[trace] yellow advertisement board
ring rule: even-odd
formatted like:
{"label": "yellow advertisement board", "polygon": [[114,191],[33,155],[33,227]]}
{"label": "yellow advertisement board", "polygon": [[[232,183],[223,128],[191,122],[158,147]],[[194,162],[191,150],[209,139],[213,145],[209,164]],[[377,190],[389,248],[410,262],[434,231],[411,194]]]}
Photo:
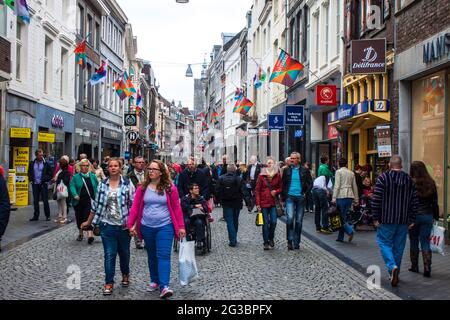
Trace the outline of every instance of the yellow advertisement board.
{"label": "yellow advertisement board", "polygon": [[10,202],[11,204],[15,204],[16,200],[16,177],[15,170],[10,169],[8,173],[8,190]]}
{"label": "yellow advertisement board", "polygon": [[38,142],[44,142],[55,143],[55,134],[51,133],[45,133],[39,132],[38,135]]}
{"label": "yellow advertisement board", "polygon": [[26,176],[16,176],[16,201],[15,205],[18,206],[28,206],[28,177]]}
{"label": "yellow advertisement board", "polygon": [[30,148],[28,147],[14,147],[13,150],[13,169],[17,170],[16,171],[16,174],[20,175],[21,174],[27,175],[28,171],[29,162],[30,156]]}
{"label": "yellow advertisement board", "polygon": [[10,138],[23,138],[27,139],[31,138],[31,129],[29,128],[11,128],[10,131]]}

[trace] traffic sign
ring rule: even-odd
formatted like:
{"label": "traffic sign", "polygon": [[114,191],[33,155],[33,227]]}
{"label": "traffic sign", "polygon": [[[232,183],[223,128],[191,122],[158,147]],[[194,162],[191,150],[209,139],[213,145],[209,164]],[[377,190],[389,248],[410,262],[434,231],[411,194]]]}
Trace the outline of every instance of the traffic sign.
{"label": "traffic sign", "polygon": [[303,137],[303,131],[301,130],[296,130],[295,133],[295,138],[299,138]]}
{"label": "traffic sign", "polygon": [[127,135],[128,139],[132,142],[136,141],[139,137],[139,133],[138,133],[134,131],[129,131]]}
{"label": "traffic sign", "polygon": [[270,131],[274,130],[283,131],[285,130],[285,126],[284,115],[282,114],[269,114],[268,117],[268,130]]}
{"label": "traffic sign", "polygon": [[294,105],[287,105],[286,108],[286,125],[304,125],[304,106]]}
{"label": "traffic sign", "polygon": [[136,126],[137,124],[137,118],[136,114],[125,114],[124,119],[124,125],[127,126]]}

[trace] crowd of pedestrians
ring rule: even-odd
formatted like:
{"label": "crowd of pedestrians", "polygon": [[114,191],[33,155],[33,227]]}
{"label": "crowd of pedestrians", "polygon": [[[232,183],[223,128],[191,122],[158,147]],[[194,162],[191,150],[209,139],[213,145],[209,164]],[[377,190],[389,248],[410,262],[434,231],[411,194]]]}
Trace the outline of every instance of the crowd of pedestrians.
{"label": "crowd of pedestrians", "polygon": [[[33,193],[34,214],[30,221],[37,221],[40,215],[38,202],[43,201],[46,220],[51,220],[48,200],[49,184],[53,184],[53,198],[58,203],[58,216],[55,223],[67,224],[69,208],[73,206],[78,230],[77,241],[83,241],[87,233],[87,243],[91,245],[97,235],[101,237],[104,250],[105,283],[102,294],[109,295],[114,291],[115,265],[118,254],[122,276],[121,285],[126,288],[130,283],[130,245],[133,238],[137,249],[146,249],[150,276],[148,291],[159,291],[162,298],[170,297],[174,292],[170,289],[171,254],[173,239],[179,240],[194,232],[198,250],[206,251],[205,224],[215,221],[210,214],[214,207],[222,207],[230,247],[238,247],[239,216],[244,204],[249,212],[262,212],[262,250],[272,250],[276,247],[275,236],[278,218],[285,214],[287,250],[300,250],[304,212],[314,212],[317,233],[331,234],[336,231],[331,228],[329,216],[330,207],[337,207],[341,222],[336,241],[353,240],[354,231],[347,215],[364,198],[369,198],[374,224],[377,229],[376,240],[390,276],[392,287],[398,284],[402,256],[409,232],[411,266],[408,271],[419,272],[419,252],[422,251],[424,276],[431,277],[431,252],[429,241],[433,220],[439,219],[437,189],[423,162],[413,162],[409,175],[402,170],[402,159],[396,155],[391,158],[389,168],[379,175],[374,186],[368,176],[369,166],[356,166],[355,171],[348,170],[347,159],[338,159],[338,168],[331,167],[328,156],[321,156],[317,174],[309,162],[303,162],[299,152],[293,152],[285,161],[277,163],[269,156],[263,164],[253,155],[249,164],[228,162],[227,156],[223,156],[222,163],[209,165],[204,162],[198,164],[192,157],[186,164],[164,163],[158,160],[147,161],[139,155],[127,163],[123,158],[106,158],[101,163],[82,154],[76,162],[66,156],[61,157],[54,168],[45,159],[42,150],[37,150],[29,170],[29,179]],[[5,230],[9,216],[9,200],[4,173],[0,171],[0,211],[5,214],[0,215],[0,240]]]}

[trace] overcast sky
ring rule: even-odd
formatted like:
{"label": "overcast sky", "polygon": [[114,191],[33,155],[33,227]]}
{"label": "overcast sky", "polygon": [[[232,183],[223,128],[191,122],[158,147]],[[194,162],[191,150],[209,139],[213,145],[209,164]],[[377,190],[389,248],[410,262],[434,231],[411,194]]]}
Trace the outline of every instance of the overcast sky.
{"label": "overcast sky", "polygon": [[201,72],[201,65],[192,66],[194,78],[187,78],[185,76],[188,63],[202,63],[206,53],[207,62],[209,62],[209,56],[214,44],[221,44],[221,32],[237,33],[246,26],[246,14],[251,8],[252,0],[191,0],[186,4],[179,4],[174,0],[117,0],[127,16],[129,21],[132,25],[133,31],[138,40],[138,57],[150,61],[154,69],[156,78],[160,85],[160,93],[168,100],[182,101],[183,106],[193,109],[193,90],[195,78],[200,78]]}

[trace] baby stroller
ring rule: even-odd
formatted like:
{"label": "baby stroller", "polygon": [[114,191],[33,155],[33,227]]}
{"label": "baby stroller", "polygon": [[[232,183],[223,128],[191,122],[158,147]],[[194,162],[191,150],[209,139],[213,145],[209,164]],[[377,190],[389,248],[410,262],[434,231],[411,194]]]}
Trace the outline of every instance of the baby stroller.
{"label": "baby stroller", "polygon": [[355,231],[358,228],[362,230],[364,226],[365,230],[367,230],[367,226],[371,228],[368,230],[376,230],[373,222],[373,218],[370,205],[370,197],[362,196],[360,200],[359,205],[355,206],[348,212],[347,217],[347,222],[353,225]]}

